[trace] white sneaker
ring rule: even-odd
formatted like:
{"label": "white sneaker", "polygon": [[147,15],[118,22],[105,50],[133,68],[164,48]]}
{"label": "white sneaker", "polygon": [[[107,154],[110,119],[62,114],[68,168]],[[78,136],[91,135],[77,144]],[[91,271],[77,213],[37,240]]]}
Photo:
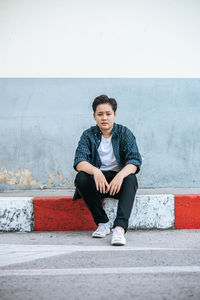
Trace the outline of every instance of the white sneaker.
{"label": "white sneaker", "polygon": [[124,245],[126,244],[126,240],[124,235],[124,231],[120,228],[118,227],[116,227],[112,229],[112,233],[113,232],[111,244],[113,245],[117,245],[119,246]]}
{"label": "white sneaker", "polygon": [[98,225],[98,229],[97,227],[96,231],[93,232],[92,237],[102,238],[109,234],[110,234],[110,223],[108,222],[106,223],[99,223]]}

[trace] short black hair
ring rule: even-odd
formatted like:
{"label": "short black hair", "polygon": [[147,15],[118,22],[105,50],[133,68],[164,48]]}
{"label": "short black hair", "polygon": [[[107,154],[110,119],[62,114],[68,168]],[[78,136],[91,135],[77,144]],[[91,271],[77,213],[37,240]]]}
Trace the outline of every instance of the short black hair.
{"label": "short black hair", "polygon": [[101,96],[97,96],[94,100],[92,104],[92,106],[94,113],[95,113],[97,106],[101,104],[106,104],[106,103],[111,105],[114,112],[116,112],[117,108],[117,102],[114,98],[110,98],[106,95],[99,95]]}

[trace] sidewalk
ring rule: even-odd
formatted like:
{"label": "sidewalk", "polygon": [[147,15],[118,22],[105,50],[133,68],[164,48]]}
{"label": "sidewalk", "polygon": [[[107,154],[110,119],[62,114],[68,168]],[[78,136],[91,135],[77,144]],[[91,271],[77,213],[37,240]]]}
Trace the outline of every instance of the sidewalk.
{"label": "sidewalk", "polygon": [[[72,197],[74,190],[26,190],[22,191],[5,191],[0,193],[0,231],[57,231],[80,230],[94,230],[96,226],[87,207],[82,199],[72,201]],[[158,189],[139,189],[137,194],[129,221],[129,229],[181,229],[200,229],[200,188],[160,188]],[[117,206],[117,200],[111,198],[107,198],[102,202],[110,220],[112,226],[115,218]]]}
{"label": "sidewalk", "polygon": [[173,230],[129,230],[126,235],[127,245],[123,247],[112,247],[111,242],[111,234],[102,239],[95,239],[91,237],[91,231],[45,232],[34,231],[27,233],[16,232],[0,233],[0,247],[1,251],[0,268],[0,295],[2,300],[40,299],[47,300],[52,299],[61,300],[66,299],[75,300],[110,300],[114,296],[116,300],[127,299],[125,300],[164,299],[189,300],[187,299],[199,300],[200,290],[199,280],[200,272],[200,230]]}

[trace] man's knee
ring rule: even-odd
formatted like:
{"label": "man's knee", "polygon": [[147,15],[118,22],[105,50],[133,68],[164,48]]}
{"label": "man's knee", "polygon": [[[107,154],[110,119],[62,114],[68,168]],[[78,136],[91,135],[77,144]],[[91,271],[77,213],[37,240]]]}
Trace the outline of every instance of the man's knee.
{"label": "man's knee", "polygon": [[138,188],[138,184],[136,175],[134,174],[129,174],[128,176],[124,178],[124,183],[127,185],[133,186],[137,189]]}
{"label": "man's knee", "polygon": [[75,184],[78,188],[79,187],[83,186],[88,185],[88,184],[90,180],[90,175],[83,171],[80,171],[76,176],[75,180]]}

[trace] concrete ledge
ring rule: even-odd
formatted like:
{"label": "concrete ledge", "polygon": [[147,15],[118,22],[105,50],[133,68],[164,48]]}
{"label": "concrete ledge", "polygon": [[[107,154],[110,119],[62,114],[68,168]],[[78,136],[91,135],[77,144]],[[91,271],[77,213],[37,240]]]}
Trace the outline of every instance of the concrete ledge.
{"label": "concrete ledge", "polygon": [[[33,198],[35,219],[35,230],[59,231],[66,230],[91,230],[97,228],[87,207],[82,199],[72,201],[72,197],[37,197]],[[153,228],[162,229],[172,228],[174,225],[174,195],[146,195],[144,196],[136,196],[136,197],[129,221],[129,229],[149,229]],[[105,198],[103,204],[112,226],[116,215],[118,200],[111,198]]]}
{"label": "concrete ledge", "polygon": [[[50,197],[54,196],[56,197],[69,196],[73,196],[75,190],[73,189],[40,189],[42,190],[36,189],[32,189],[28,190],[7,190],[1,191],[0,189],[0,197],[33,197],[31,198],[38,197]],[[192,194],[200,195],[200,188],[139,188],[137,191],[137,196],[140,195],[179,195],[183,194],[194,195]]]}
{"label": "concrete ledge", "polygon": [[32,198],[24,197],[16,197],[6,198],[8,197],[2,198],[1,196],[0,201],[0,230],[3,231],[29,231],[33,230],[34,225],[33,204]]}
{"label": "concrete ledge", "polygon": [[[144,195],[142,196],[136,196],[133,207],[131,215],[129,221],[129,229],[150,229],[154,228],[159,229],[165,229],[174,227],[174,195]],[[109,199],[105,199],[104,204],[105,209],[107,213],[112,224],[115,218],[117,210],[117,200],[110,198]]]}
{"label": "concrete ledge", "polygon": [[[87,207],[82,199],[73,201],[71,196],[66,196],[50,197],[0,197],[0,231],[30,231],[34,230],[41,231],[56,231],[79,230],[94,230],[96,226]],[[154,228],[159,229],[177,228],[194,229],[200,229],[200,195],[172,195],[162,194],[160,195],[137,195],[134,204],[129,221],[129,229],[150,229]],[[112,198],[108,198],[103,201],[104,207],[108,215],[112,226],[116,214],[118,200]]]}

